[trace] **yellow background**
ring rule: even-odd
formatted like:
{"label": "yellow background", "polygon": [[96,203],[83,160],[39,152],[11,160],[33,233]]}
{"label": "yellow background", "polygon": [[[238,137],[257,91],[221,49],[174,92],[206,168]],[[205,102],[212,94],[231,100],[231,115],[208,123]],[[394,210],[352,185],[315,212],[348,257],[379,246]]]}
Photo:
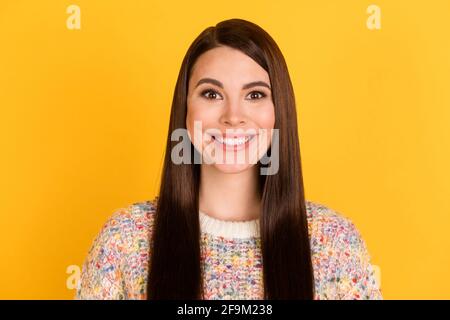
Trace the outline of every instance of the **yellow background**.
{"label": "yellow background", "polygon": [[[173,90],[182,59],[190,43],[206,27],[228,18],[244,18],[259,24],[273,36],[285,55],[296,93],[303,168],[307,198],[325,204],[353,220],[366,241],[374,263],[380,267],[384,298],[450,298],[450,198],[449,194],[450,174],[450,80],[449,1],[260,1],[64,1],[2,1],[0,5],[0,194],[0,236],[1,252],[0,275],[0,299],[71,299],[75,292],[66,287],[68,265],[81,265],[94,237],[114,210],[155,196],[158,186]],[[373,3],[381,7],[381,30],[368,30],[366,8]],[[81,30],[68,30],[66,9],[72,3],[81,7]]]}

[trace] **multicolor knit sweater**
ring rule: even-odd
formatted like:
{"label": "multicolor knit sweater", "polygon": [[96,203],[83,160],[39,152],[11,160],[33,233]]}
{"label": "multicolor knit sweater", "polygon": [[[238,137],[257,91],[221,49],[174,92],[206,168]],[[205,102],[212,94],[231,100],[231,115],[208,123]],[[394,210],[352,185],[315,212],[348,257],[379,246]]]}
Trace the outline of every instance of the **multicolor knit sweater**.
{"label": "multicolor knit sweater", "polygon": [[[156,200],[134,203],[113,213],[94,240],[83,265],[75,299],[146,299],[149,245],[148,239],[151,234],[156,204]],[[366,246],[354,224],[348,219],[329,208],[317,203],[306,201],[307,215],[315,282],[315,299],[382,299],[381,292],[376,281]],[[261,243],[259,235],[259,220],[255,220],[239,222],[219,220],[199,211],[201,233],[201,258],[204,281],[204,299],[263,299],[263,292]]]}

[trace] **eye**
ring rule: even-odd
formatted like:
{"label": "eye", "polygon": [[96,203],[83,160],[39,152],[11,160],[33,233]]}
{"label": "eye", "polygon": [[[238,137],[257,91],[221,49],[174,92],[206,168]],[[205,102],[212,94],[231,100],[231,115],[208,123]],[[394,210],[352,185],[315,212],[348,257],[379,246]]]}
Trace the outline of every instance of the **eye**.
{"label": "eye", "polygon": [[250,92],[248,96],[252,97],[249,99],[251,100],[258,100],[263,98],[267,96],[266,95],[264,92],[258,91],[254,91]]}
{"label": "eye", "polygon": [[216,100],[218,95],[219,97],[220,95],[216,90],[210,89],[206,89],[201,92],[201,96],[202,96],[209,100]]}

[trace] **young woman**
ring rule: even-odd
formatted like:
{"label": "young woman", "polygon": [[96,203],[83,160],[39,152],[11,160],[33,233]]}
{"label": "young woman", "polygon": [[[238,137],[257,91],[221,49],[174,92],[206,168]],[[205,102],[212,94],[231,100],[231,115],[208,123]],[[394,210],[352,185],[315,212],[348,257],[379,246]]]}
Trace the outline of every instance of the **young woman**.
{"label": "young woman", "polygon": [[[94,241],[83,266],[80,282],[76,299],[382,299],[365,243],[351,221],[324,205],[305,200],[303,186],[294,94],[284,57],[274,40],[256,24],[240,19],[230,19],[204,30],[192,43],[184,58],[174,92],[160,192],[155,199],[135,203],[114,212]],[[178,130],[186,130],[188,147],[178,154],[179,143],[172,135]],[[235,161],[243,154],[245,161]],[[273,169],[265,172],[267,164]],[[263,160],[269,153],[270,161]],[[230,158],[234,161],[217,161]]]}

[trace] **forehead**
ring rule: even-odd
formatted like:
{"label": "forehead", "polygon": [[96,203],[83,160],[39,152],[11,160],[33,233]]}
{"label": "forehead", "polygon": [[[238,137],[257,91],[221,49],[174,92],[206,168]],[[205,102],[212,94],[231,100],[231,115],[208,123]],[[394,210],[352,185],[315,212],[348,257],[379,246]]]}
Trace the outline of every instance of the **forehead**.
{"label": "forehead", "polygon": [[228,86],[238,85],[249,82],[261,80],[269,82],[269,75],[262,67],[251,58],[239,50],[225,46],[221,46],[207,51],[199,56],[193,67],[190,82],[196,82],[204,77],[208,77],[216,79],[224,83],[225,88]]}

